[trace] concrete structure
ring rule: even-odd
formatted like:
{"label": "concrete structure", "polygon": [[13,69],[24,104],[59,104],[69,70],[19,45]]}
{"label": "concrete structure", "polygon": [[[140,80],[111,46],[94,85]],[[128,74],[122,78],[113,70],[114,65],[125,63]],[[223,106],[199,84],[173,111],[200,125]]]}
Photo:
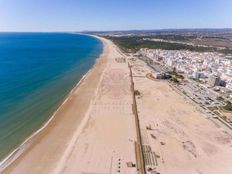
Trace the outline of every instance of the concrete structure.
{"label": "concrete structure", "polygon": [[194,79],[199,79],[200,78],[200,74],[199,71],[194,71],[192,75]]}
{"label": "concrete structure", "polygon": [[220,84],[220,77],[213,75],[212,74],[209,78],[208,83],[209,87],[219,86]]}
{"label": "concrete structure", "polygon": [[[202,80],[207,81],[205,80],[211,77],[209,76],[215,75],[220,76],[220,79],[226,82],[226,87],[228,89],[232,90],[232,59],[231,59],[227,56],[226,55],[214,52],[203,52],[205,53],[198,52],[194,52],[186,50],[169,50],[153,49],[143,48],[139,50],[137,54],[141,55],[141,57],[144,57],[149,58],[161,64],[171,68],[176,68],[177,72],[186,73],[189,78],[193,78]],[[225,86],[224,82],[222,86]],[[213,84],[216,85],[221,85],[219,84]],[[194,72],[197,71],[199,72]]]}

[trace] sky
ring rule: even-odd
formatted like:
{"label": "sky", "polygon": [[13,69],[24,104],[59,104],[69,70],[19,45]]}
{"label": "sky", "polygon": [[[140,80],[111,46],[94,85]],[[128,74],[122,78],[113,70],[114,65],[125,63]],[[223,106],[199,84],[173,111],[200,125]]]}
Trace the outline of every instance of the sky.
{"label": "sky", "polygon": [[121,30],[131,30],[135,29],[139,30],[160,29],[196,28],[232,28],[232,0],[0,0],[0,31],[81,31],[85,30],[98,31]]}

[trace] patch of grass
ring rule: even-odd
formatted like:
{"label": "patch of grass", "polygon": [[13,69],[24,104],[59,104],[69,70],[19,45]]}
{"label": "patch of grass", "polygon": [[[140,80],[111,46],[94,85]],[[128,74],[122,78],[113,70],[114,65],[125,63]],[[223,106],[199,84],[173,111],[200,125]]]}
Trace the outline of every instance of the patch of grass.
{"label": "patch of grass", "polygon": [[230,101],[226,101],[226,105],[222,107],[223,109],[228,111],[232,111],[232,103]]}
{"label": "patch of grass", "polygon": [[217,106],[212,106],[214,107],[207,107],[210,111],[214,111],[219,109],[218,108]]}

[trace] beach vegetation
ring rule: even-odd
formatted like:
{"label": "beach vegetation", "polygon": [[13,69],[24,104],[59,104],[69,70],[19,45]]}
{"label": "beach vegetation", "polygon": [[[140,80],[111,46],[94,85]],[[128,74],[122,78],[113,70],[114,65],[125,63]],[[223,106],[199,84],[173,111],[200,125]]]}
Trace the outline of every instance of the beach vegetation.
{"label": "beach vegetation", "polygon": [[140,96],[141,95],[140,91],[136,90],[134,92],[135,97],[136,96]]}
{"label": "beach vegetation", "polygon": [[169,80],[171,81],[178,84],[179,82],[179,80],[175,77],[173,77]]}
{"label": "beach vegetation", "polygon": [[230,101],[226,101],[226,103],[223,107],[223,109],[228,111],[232,111],[232,103]]}

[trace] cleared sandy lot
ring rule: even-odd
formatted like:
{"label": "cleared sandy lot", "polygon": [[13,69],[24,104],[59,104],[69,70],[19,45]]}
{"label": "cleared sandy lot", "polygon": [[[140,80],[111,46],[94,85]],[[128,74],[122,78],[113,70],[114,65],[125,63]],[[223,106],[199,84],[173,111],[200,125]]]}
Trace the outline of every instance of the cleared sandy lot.
{"label": "cleared sandy lot", "polygon": [[[141,92],[141,96],[137,99],[139,115],[142,129],[143,143],[146,147],[145,149],[146,164],[149,164],[159,172],[163,174],[232,174],[232,138],[219,127],[209,120],[192,105],[185,98],[174,91],[166,81],[154,81],[145,77],[146,74],[152,72],[145,64],[138,60],[134,62],[133,71],[134,76],[135,88]],[[154,162],[149,161],[149,149],[150,147],[154,158]]]}

